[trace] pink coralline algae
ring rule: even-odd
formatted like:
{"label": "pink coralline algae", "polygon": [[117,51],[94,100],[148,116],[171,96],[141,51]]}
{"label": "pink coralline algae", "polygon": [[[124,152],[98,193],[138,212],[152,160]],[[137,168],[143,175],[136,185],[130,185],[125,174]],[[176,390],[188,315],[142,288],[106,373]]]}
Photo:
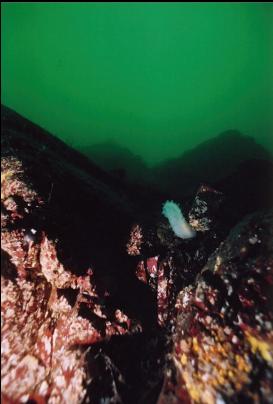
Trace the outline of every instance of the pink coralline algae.
{"label": "pink coralline algae", "polygon": [[135,256],[140,255],[141,251],[141,246],[143,242],[143,236],[141,227],[139,225],[135,225],[132,229],[130,235],[130,239],[128,243],[127,244],[127,253],[130,255]]}
{"label": "pink coralline algae", "polygon": [[145,260],[140,261],[137,266],[135,274],[138,279],[142,282],[149,285],[151,289],[156,296],[157,302],[157,321],[160,326],[166,326],[170,318],[173,292],[173,278],[172,274],[173,270],[171,260],[163,260],[159,263],[159,256],[150,257]]}
{"label": "pink coralline algae", "polygon": [[[32,400],[38,403],[79,403],[84,399],[86,392],[87,376],[85,358],[88,347],[114,335],[122,335],[131,332],[132,328],[139,331],[140,327],[118,308],[112,314],[100,305],[92,269],[86,270],[85,275],[77,276],[68,271],[59,260],[54,242],[42,231],[37,239],[27,236],[25,229],[20,226],[20,221],[28,216],[28,210],[22,210],[19,216],[17,209],[22,209],[16,203],[11,207],[8,198],[22,197],[24,205],[33,204],[39,207],[42,202],[37,195],[20,177],[23,173],[23,165],[15,159],[3,159],[2,168],[3,172],[2,181],[3,188],[2,199],[8,212],[6,219],[2,225],[2,259],[1,294],[1,340],[2,354],[1,359],[2,403],[23,403]],[[102,320],[103,330],[89,320],[79,315],[79,309],[83,305],[97,318]],[[63,293],[64,290],[76,292],[75,302],[69,302]],[[17,224],[17,229],[8,229],[8,223]]]}
{"label": "pink coralline algae", "polygon": [[[38,205],[42,202],[36,193],[31,187],[27,186],[23,178],[24,172],[22,165],[20,161],[13,157],[5,157],[1,159],[1,201],[6,210],[9,212],[9,217],[12,222],[17,218],[22,218],[25,213],[28,213],[29,208],[35,200]],[[24,212],[18,205],[18,201],[17,203],[14,199],[15,196],[17,200],[20,198],[24,201],[25,205]]]}

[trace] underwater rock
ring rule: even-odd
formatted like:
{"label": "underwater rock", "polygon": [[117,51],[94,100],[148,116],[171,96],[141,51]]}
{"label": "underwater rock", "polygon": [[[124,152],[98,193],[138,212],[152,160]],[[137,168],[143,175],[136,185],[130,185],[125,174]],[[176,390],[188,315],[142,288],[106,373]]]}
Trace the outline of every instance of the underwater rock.
{"label": "underwater rock", "polygon": [[[94,375],[87,372],[87,351],[96,343],[110,339],[113,335],[138,334],[143,327],[137,319],[129,317],[113,298],[105,278],[103,255],[107,249],[107,266],[118,267],[115,263],[119,258],[119,252],[124,248],[123,237],[127,230],[134,204],[130,202],[130,196],[110,176],[94,166],[54,137],[7,109],[2,108],[2,124],[3,128],[1,170],[1,200],[2,210],[1,233],[1,297],[2,358],[1,363],[2,403],[19,402],[77,403],[84,401],[89,388],[88,379],[98,373],[96,360],[93,365]],[[120,276],[109,271],[111,279]]]}
{"label": "underwater rock", "polygon": [[193,204],[189,213],[189,223],[196,231],[201,232],[205,232],[211,229],[215,222],[217,218],[219,219],[220,212],[220,208],[224,198],[223,194],[216,190],[210,187],[203,185],[198,190],[194,200]]}
{"label": "underwater rock", "polygon": [[185,152],[179,157],[164,161],[153,168],[152,173],[153,181],[159,186],[173,195],[173,198],[180,199],[193,194],[202,182],[213,186],[220,181],[224,181],[230,175],[243,163],[249,160],[259,159],[272,162],[272,155],[252,138],[243,134],[236,130],[228,130],[220,134],[201,143],[195,147]]}
{"label": "underwater rock", "polygon": [[[23,165],[15,157],[2,159],[2,203],[6,205],[7,214],[6,221],[2,223],[1,244],[2,249],[1,304],[2,360],[1,364],[2,390],[3,403],[32,401],[39,402],[77,403],[82,401],[86,394],[87,375],[85,365],[86,347],[112,336],[138,332],[142,329],[139,323],[129,318],[119,309],[108,309],[98,295],[93,271],[88,268],[82,276],[76,275],[66,269],[59,259],[54,241],[50,240],[44,231],[38,230],[39,236],[36,236],[36,230],[32,229],[28,232],[24,227],[28,216],[32,210],[39,209],[43,203],[27,182],[23,181],[24,173]],[[12,209],[6,202],[11,196],[20,200],[20,206],[15,203]]]}
{"label": "underwater rock", "polygon": [[[271,203],[267,198],[244,204],[251,195],[247,168],[242,167],[237,174],[220,183],[215,189],[204,184],[199,187],[196,194],[180,202],[185,209],[185,218],[196,231],[196,237],[185,240],[175,236],[167,220],[161,213],[162,202],[168,198],[151,190],[143,192],[138,184],[132,187],[103,171],[86,158],[40,128],[2,106],[1,220],[2,358],[2,402],[72,403],[167,403],[272,402],[272,278],[272,215],[265,210]],[[250,171],[256,185],[264,172],[268,174],[258,190],[268,196],[269,165],[255,163]],[[243,219],[245,212],[252,213],[256,208],[263,210]]]}
{"label": "underwater rock", "polygon": [[245,219],[232,230],[227,238],[211,256],[194,283],[182,289],[177,298],[176,305],[176,323],[172,335],[173,347],[168,357],[168,363],[165,370],[164,384],[158,402],[163,403],[169,402],[176,403],[186,402],[207,403],[228,402],[272,402],[273,358],[273,312],[272,308],[273,274],[273,212],[269,213],[256,213]]}

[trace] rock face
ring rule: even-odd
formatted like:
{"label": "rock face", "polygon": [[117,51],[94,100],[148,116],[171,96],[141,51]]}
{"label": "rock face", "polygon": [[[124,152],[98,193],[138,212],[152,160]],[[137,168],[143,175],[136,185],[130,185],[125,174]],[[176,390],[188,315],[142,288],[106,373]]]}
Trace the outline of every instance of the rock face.
{"label": "rock face", "polygon": [[[99,226],[112,226],[112,237],[119,235],[129,223],[131,204],[117,192],[113,191],[111,180],[102,172],[94,170],[93,175],[85,179],[86,171],[78,171],[72,166],[73,162],[69,155],[61,160],[57,150],[63,146],[44,135],[44,140],[50,140],[48,145],[42,144],[42,155],[37,160],[37,145],[27,138],[28,133],[21,132],[19,126],[13,134],[12,128],[5,126],[3,136],[4,156],[1,163],[2,245],[2,275],[1,279],[2,303],[2,402],[50,402],[77,403],[85,399],[88,376],[85,359],[87,352],[87,347],[115,335],[140,333],[141,325],[137,320],[131,319],[113,303],[106,306],[112,284],[104,280],[105,276],[101,253],[97,251],[97,258],[102,264],[99,279],[95,280],[91,261],[89,266],[83,266],[89,255],[81,259],[76,259],[72,249],[88,249],[86,241],[94,244],[89,247],[92,257],[98,243],[108,243],[108,227],[102,233]],[[98,214],[96,208],[100,204],[106,211],[97,226],[92,209]],[[109,267],[118,256],[108,251]],[[52,181],[49,195],[45,198],[44,189]],[[94,237],[88,237],[87,229],[94,233]],[[58,234],[60,244],[54,237]],[[84,232],[85,241],[79,231]],[[115,222],[120,216],[119,225]]]}
{"label": "rock face", "polygon": [[[244,167],[234,177],[230,176],[215,189],[203,184],[194,195],[183,202],[183,213],[197,234],[193,239],[183,240],[176,237],[160,210],[164,195],[152,192],[146,197],[146,190],[119,181],[40,128],[4,107],[2,113],[1,205],[2,209],[1,291],[2,295],[1,314],[2,345],[1,370],[3,403],[206,403],[239,402],[272,403],[273,357],[273,228],[272,199],[248,198],[256,193],[247,185],[249,170]],[[260,191],[269,196],[271,175],[266,163],[259,174],[266,173]],[[240,178],[245,188],[240,192]]]}
{"label": "rock face", "polygon": [[171,403],[189,402],[212,403],[219,402],[272,402],[273,376],[273,329],[272,325],[273,259],[273,212],[251,215],[233,229],[227,238],[211,256],[194,283],[181,290],[176,300],[176,320],[175,329],[172,336],[173,346],[169,356],[169,363],[166,368],[164,384],[158,403],[173,402]]}
{"label": "rock face", "polygon": [[[92,370],[88,370],[88,357],[99,353],[98,342],[107,341],[112,335],[139,334],[143,323],[150,322],[150,314],[143,311],[143,306],[151,306],[152,295],[137,280],[132,269],[133,264],[127,259],[126,246],[131,223],[137,214],[136,202],[131,191],[124,187],[114,178],[52,136],[8,109],[2,107],[2,158],[1,162],[2,252],[2,382],[3,402],[26,402],[30,400],[37,402],[82,402],[90,388],[101,376],[97,368],[104,366],[104,373],[110,362],[102,351],[98,357],[92,359]],[[117,398],[119,393],[112,387],[115,371],[110,373],[107,394]],[[94,394],[92,389],[93,402],[100,402],[102,390]],[[95,348],[91,352],[88,348],[95,344]]]}

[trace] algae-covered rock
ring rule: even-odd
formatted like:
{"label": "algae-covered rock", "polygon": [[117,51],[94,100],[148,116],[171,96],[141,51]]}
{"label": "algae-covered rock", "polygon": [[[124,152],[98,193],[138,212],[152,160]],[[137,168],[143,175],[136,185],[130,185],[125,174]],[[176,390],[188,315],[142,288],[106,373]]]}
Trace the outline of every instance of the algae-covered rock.
{"label": "algae-covered rock", "polygon": [[186,402],[207,403],[230,402],[272,402],[273,374],[273,307],[272,303],[273,281],[273,212],[269,213],[259,213],[249,216],[236,226],[211,256],[194,283],[180,291],[176,303],[176,323],[172,336],[173,346],[165,372],[164,386],[159,399],[160,403],[170,402],[175,403]]}
{"label": "algae-covered rock", "polygon": [[[271,176],[270,163],[259,164],[260,170],[254,183],[249,179],[246,169],[219,183],[219,189],[201,183],[196,194],[176,203],[181,204],[185,218],[196,232],[193,239],[182,239],[176,236],[162,212],[163,194],[129,184],[102,170],[86,158],[45,131],[6,108],[2,108],[1,209],[1,259],[2,403],[161,403],[272,403],[273,359],[273,261],[273,218],[268,197],[249,199],[264,172],[264,181],[258,189],[265,196],[270,194],[269,187]],[[257,165],[251,163],[253,177]]]}

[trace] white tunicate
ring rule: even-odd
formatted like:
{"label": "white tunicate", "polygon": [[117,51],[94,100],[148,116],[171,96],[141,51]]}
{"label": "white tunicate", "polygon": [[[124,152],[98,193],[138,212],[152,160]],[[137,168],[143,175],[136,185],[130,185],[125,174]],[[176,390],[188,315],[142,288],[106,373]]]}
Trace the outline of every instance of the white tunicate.
{"label": "white tunicate", "polygon": [[194,230],[191,227],[186,221],[179,207],[175,202],[171,201],[167,201],[164,205],[162,211],[163,214],[168,220],[172,229],[176,236],[185,239],[193,238],[196,234]]}

